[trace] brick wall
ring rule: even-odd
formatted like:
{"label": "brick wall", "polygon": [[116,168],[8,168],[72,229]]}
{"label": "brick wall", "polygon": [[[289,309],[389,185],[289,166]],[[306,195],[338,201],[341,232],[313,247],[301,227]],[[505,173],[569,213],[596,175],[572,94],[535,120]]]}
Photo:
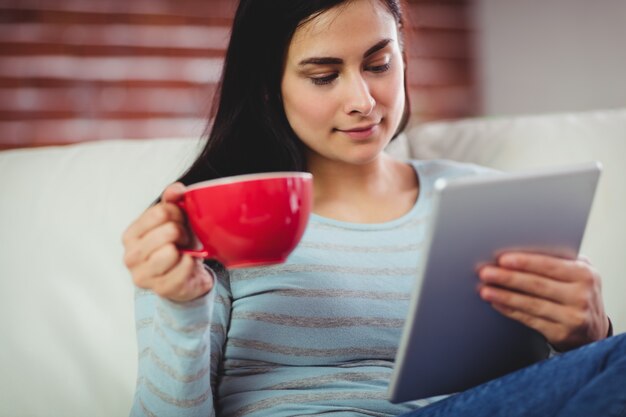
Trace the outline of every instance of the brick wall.
{"label": "brick wall", "polygon": [[[198,136],[202,131],[220,69],[236,2],[232,0],[0,0],[0,148],[51,145],[114,138],[143,138],[175,136]],[[413,0],[408,2],[411,30],[409,79],[414,113],[417,120],[464,117],[475,113],[475,105],[467,12],[469,7],[466,1]]]}
{"label": "brick wall", "polygon": [[471,0],[408,0],[407,5],[408,17],[411,28],[409,42],[409,59],[408,76],[413,115],[415,120],[420,121],[461,118],[476,115],[478,111],[477,88],[474,70],[474,54],[472,48],[472,30],[470,19]]}

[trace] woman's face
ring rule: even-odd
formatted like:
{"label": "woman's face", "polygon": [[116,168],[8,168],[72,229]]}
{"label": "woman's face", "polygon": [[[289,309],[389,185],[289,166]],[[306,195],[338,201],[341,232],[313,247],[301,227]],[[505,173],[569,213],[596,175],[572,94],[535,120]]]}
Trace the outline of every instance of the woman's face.
{"label": "woman's face", "polygon": [[308,148],[307,157],[309,164],[325,161],[333,161],[354,164],[365,164],[376,159],[394,134],[402,117],[404,106],[404,64],[400,48],[398,28],[393,15],[377,0],[353,0],[327,11],[297,29],[288,48],[281,89],[285,112],[291,127]]}

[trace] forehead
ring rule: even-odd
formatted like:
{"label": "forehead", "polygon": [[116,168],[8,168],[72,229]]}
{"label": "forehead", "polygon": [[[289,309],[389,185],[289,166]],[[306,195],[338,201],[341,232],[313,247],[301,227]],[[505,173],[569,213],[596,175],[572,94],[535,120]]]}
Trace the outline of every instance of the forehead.
{"label": "forehead", "polygon": [[290,43],[288,56],[295,59],[305,56],[338,56],[360,47],[365,48],[360,53],[382,39],[397,39],[398,35],[397,25],[394,17],[388,9],[378,0],[352,0],[328,10],[308,21],[297,29]]}

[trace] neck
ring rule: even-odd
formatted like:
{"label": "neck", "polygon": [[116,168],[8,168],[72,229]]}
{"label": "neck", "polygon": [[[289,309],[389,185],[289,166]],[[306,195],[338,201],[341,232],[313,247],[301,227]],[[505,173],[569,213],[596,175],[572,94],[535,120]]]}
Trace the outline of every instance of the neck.
{"label": "neck", "polygon": [[338,196],[346,197],[360,195],[369,195],[385,188],[393,179],[391,163],[386,156],[381,156],[372,161],[364,164],[357,165],[325,160],[324,161],[314,160],[309,160],[308,166],[314,177],[314,187],[316,199],[325,199],[334,198]]}
{"label": "neck", "polygon": [[314,212],[320,215],[340,220],[368,223],[384,221],[397,217],[405,212],[415,201],[417,190],[417,185],[412,168],[404,163],[394,160],[385,154],[382,154],[373,161],[362,164],[350,164],[333,161],[309,159],[308,166],[314,177]]}

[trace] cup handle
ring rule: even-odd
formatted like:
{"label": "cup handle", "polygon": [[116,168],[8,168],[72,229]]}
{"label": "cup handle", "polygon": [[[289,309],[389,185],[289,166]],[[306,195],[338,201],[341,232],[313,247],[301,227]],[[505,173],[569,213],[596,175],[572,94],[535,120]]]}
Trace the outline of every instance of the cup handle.
{"label": "cup handle", "polygon": [[[193,257],[202,258],[209,258],[210,254],[203,246],[199,249],[189,249],[179,248],[180,254],[187,254]],[[186,205],[184,200],[179,200],[174,203],[186,213]]]}

